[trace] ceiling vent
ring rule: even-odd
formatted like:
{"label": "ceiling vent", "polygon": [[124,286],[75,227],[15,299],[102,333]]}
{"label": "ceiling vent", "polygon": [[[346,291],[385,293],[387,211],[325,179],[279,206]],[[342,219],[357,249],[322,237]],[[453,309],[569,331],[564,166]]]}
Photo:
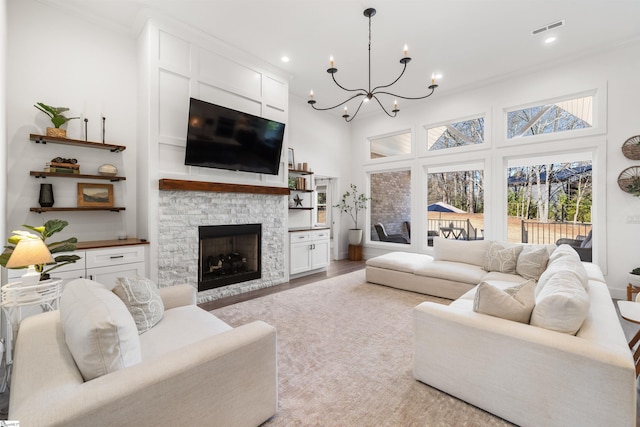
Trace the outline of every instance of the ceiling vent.
{"label": "ceiling vent", "polygon": [[536,35],[545,32],[545,31],[557,28],[562,27],[565,25],[565,20],[561,20],[556,22],[555,22],[539,28],[535,29],[531,32],[532,35]]}

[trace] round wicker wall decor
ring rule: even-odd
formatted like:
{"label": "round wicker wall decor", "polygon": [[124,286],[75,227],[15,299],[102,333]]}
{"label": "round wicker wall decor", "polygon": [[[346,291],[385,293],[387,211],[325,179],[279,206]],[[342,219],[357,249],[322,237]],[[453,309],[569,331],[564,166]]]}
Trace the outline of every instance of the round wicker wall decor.
{"label": "round wicker wall decor", "polygon": [[633,160],[640,160],[640,135],[636,135],[631,137],[624,142],[622,146],[622,151],[625,156],[626,157]]}
{"label": "round wicker wall decor", "polygon": [[619,186],[622,190],[635,196],[640,196],[640,166],[632,166],[622,171],[619,176],[617,181]]}

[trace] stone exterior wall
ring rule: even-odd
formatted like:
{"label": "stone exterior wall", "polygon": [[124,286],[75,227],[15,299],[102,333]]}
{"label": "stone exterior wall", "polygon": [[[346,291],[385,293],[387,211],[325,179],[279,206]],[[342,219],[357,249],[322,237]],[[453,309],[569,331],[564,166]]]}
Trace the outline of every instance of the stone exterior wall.
{"label": "stone exterior wall", "polygon": [[378,236],[373,226],[378,223],[382,223],[388,235],[395,234],[403,234],[407,232],[403,228],[403,221],[411,221],[411,171],[403,171],[372,173],[371,176],[371,239],[376,241],[379,240]]}
{"label": "stone exterior wall", "polygon": [[198,303],[205,302],[279,284],[285,282],[285,249],[287,196],[254,194],[187,191],[160,191],[159,206],[158,283],[162,287],[186,283],[197,288],[198,262],[198,225],[254,224],[262,223],[262,278],[209,290],[198,293]]}

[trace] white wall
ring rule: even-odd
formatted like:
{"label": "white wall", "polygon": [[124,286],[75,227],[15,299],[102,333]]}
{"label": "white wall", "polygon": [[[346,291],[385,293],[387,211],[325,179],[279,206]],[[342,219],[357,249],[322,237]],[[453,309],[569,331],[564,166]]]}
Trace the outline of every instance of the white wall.
{"label": "white wall", "polygon": [[[7,139],[6,116],[6,61],[2,61],[0,65],[0,164],[4,173],[0,173],[0,241],[4,244],[6,237],[6,231],[4,226],[6,219],[5,215],[6,211],[6,202],[7,158]],[[0,0],[0,26],[3,30],[0,33],[0,58],[6,58],[6,53],[7,35],[6,30],[7,26],[6,11],[6,0]]]}
{"label": "white wall", "polygon": [[[412,129],[418,144],[426,140],[422,126],[481,113],[487,113],[487,147],[480,150],[461,150],[457,160],[479,161],[485,163],[485,187],[492,189],[486,193],[485,208],[485,228],[489,238],[504,239],[506,231],[504,206],[506,198],[501,172],[505,159],[521,155],[539,155],[583,148],[594,151],[595,188],[598,199],[593,214],[598,250],[596,261],[606,273],[609,286],[616,297],[625,297],[623,291],[627,284],[626,273],[640,264],[636,249],[640,238],[640,225],[627,223],[627,216],[639,214],[640,200],[621,191],[617,184],[618,174],[624,169],[639,162],[626,159],[621,152],[621,146],[627,138],[640,133],[640,105],[637,101],[640,85],[636,72],[640,67],[639,45],[635,43],[623,46],[615,50],[577,59],[509,79],[499,83],[449,94],[443,91],[415,106],[401,105],[401,111],[396,119],[381,120],[377,117],[364,117],[354,120],[352,130],[352,162],[357,171],[353,179],[358,185],[366,186],[366,171],[384,167],[384,164],[366,164],[367,137],[380,135],[404,129]],[[599,121],[598,129],[586,135],[554,144],[545,143],[521,145],[516,148],[507,148],[503,135],[503,112],[505,108],[580,92],[589,89],[598,89],[598,100],[594,111]],[[433,154],[409,158],[404,164],[418,171],[424,165],[437,163]],[[418,184],[414,190],[414,218],[421,215],[424,190],[416,177]],[[385,251],[372,244],[364,252],[369,256]],[[419,238],[412,251],[427,251]],[[447,88],[445,76],[440,88]]]}
{"label": "white wall", "polygon": [[[130,236],[136,236],[135,218],[136,208],[135,188],[136,142],[136,45],[133,36],[105,29],[83,16],[77,16],[67,10],[63,13],[54,8],[32,0],[9,0],[8,5],[7,88],[8,182],[6,221],[3,231],[19,229],[21,224],[39,225],[53,218],[66,219],[70,224],[59,237],[76,237],[80,240],[114,239],[124,230]],[[128,180],[114,184],[115,204],[127,208],[125,212],[62,212],[38,214],[29,212],[29,208],[38,206],[39,184],[44,181],[29,176],[29,170],[43,170],[46,161],[58,156],[77,159],[81,167],[81,173],[97,174],[97,168],[104,163],[113,163]],[[50,122],[47,116],[33,107],[36,102],[71,108],[68,116],[84,116],[88,118],[88,140],[102,142],[100,116],[106,116],[106,142],[129,147],[121,155],[107,151],[52,144],[42,145],[29,141],[29,133],[43,134]],[[47,178],[45,182],[54,184],[55,207],[77,206],[77,179]],[[67,127],[69,138],[85,139],[82,120],[72,120]]]}
{"label": "white wall", "polygon": [[[341,117],[325,112],[314,111],[307,103],[307,99],[291,96],[289,106],[289,147],[293,147],[296,163],[307,162],[315,176],[331,177],[340,179],[340,185],[348,186],[351,172],[350,145],[349,141],[350,129]],[[289,215],[289,228],[309,226],[311,219],[312,211],[291,211]],[[343,242],[344,239],[339,239],[341,246],[340,252],[343,258],[346,254],[346,246]],[[341,218],[339,214],[333,216],[334,221],[340,222]],[[343,189],[338,190],[338,196],[342,195]]]}

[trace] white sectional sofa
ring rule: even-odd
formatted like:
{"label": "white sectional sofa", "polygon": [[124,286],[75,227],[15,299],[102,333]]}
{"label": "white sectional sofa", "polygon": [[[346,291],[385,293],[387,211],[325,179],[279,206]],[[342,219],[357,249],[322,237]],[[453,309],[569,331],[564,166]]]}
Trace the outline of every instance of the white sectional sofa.
{"label": "white sectional sofa", "polygon": [[186,284],[158,290],[163,306],[162,318],[151,328],[139,335],[139,326],[118,296],[98,283],[85,279],[78,279],[67,284],[61,299],[60,311],[52,311],[26,318],[21,324],[16,342],[10,395],[9,420],[19,420],[21,427],[65,426],[150,426],[173,425],[257,426],[273,416],[277,409],[277,379],[276,330],[260,320],[234,328],[196,306],[195,288]]}
{"label": "white sectional sofa", "polygon": [[435,238],[433,256],[396,252],[367,260],[367,281],[455,300],[449,305],[425,302],[414,308],[414,378],[521,426],[570,426],[601,425],[636,426],[636,381],[634,363],[603,275],[597,265],[580,262],[578,254],[567,245],[551,246],[515,245],[489,241],[458,241]]}

